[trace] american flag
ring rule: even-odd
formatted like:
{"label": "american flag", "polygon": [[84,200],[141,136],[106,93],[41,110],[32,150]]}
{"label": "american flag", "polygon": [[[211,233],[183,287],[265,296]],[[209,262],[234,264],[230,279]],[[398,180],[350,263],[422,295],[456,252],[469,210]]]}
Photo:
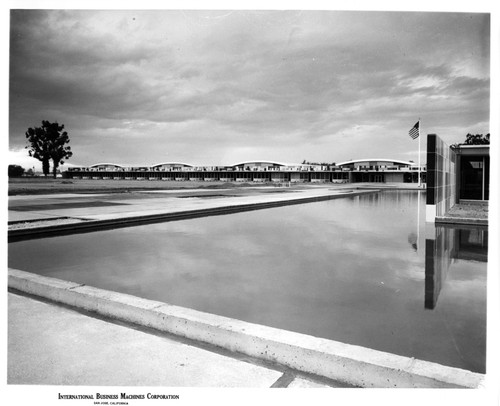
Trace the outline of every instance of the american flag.
{"label": "american flag", "polygon": [[415,139],[419,137],[419,121],[417,121],[417,123],[413,126],[409,132],[410,137],[413,139]]}

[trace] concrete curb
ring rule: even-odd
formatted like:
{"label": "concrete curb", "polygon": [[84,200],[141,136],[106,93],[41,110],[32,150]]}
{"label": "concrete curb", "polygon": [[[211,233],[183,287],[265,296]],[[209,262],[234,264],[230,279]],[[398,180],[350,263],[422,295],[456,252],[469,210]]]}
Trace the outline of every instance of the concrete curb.
{"label": "concrete curb", "polygon": [[325,377],[357,386],[388,388],[398,387],[411,388],[421,387],[456,388],[476,388],[482,386],[484,375],[468,371],[343,343],[241,321],[154,301],[43,276],[8,268],[8,287],[16,290],[89,311],[108,317],[144,326],[213,345],[256,358],[277,363],[301,371]]}
{"label": "concrete curb", "polygon": [[43,237],[51,235],[68,234],[93,231],[99,229],[125,227],[146,222],[174,221],[202,217],[212,216],[277,207],[329,200],[371,193],[377,190],[365,191],[367,190],[347,193],[340,193],[307,197],[298,197],[285,200],[251,203],[236,204],[225,206],[204,209],[190,210],[167,213],[148,214],[128,217],[123,216],[104,220],[88,220],[72,223],[29,228],[17,229],[8,230],[8,241],[10,242]]}
{"label": "concrete curb", "polygon": [[437,217],[436,215],[435,222],[435,223],[440,224],[445,224],[468,225],[475,225],[488,226],[488,219],[472,218],[464,218],[447,216],[441,217]]}

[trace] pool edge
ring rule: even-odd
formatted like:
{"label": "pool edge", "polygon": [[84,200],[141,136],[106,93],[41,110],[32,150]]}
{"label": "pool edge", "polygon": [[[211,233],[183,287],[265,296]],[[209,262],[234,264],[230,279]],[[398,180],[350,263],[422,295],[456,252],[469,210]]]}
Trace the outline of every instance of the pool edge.
{"label": "pool edge", "polygon": [[75,222],[69,223],[7,230],[8,242],[14,242],[31,239],[73,234],[141,225],[147,223],[176,221],[204,217],[223,215],[251,211],[294,205],[331,200],[374,193],[381,190],[375,188],[368,190],[358,190],[347,193],[338,193],[318,194],[311,196],[286,196],[289,198],[251,203],[230,203],[216,207],[168,212],[143,213],[139,215],[124,215],[120,213],[116,213],[113,218],[105,219],[88,219],[83,216],[75,218]]}
{"label": "pool edge", "polygon": [[361,347],[251,323],[128,295],[9,268],[8,273],[8,288],[123,321],[151,328],[212,345],[260,359],[277,363],[294,369],[362,387],[393,388],[477,388],[483,386],[484,375],[465,370]]}

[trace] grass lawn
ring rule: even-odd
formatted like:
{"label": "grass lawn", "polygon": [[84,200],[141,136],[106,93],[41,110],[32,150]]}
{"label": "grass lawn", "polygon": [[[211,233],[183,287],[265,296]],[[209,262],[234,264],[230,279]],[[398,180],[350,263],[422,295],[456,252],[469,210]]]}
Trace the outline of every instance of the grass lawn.
{"label": "grass lawn", "polygon": [[49,194],[62,193],[124,193],[132,191],[151,190],[186,189],[199,189],[197,188],[210,189],[237,188],[252,186],[280,186],[276,184],[247,183],[241,182],[201,181],[172,181],[150,180],[105,180],[73,179],[34,177],[32,178],[10,178],[8,184],[8,195],[17,195]]}

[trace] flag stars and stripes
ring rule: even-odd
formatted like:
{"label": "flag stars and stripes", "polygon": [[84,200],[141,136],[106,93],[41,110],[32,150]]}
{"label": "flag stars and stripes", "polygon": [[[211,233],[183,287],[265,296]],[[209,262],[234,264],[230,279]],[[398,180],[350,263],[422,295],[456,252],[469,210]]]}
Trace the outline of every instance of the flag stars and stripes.
{"label": "flag stars and stripes", "polygon": [[411,129],[409,132],[410,137],[413,139],[415,139],[419,137],[419,120]]}

